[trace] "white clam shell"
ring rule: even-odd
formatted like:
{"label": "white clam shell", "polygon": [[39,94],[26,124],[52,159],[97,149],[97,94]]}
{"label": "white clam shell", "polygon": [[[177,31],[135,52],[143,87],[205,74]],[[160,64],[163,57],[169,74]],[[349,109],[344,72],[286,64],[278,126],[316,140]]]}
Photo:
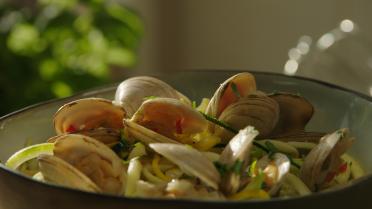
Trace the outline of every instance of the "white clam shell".
{"label": "white clam shell", "polygon": [[193,148],[185,145],[176,144],[158,143],[154,143],[149,145],[153,150],[163,156],[177,165],[186,173],[188,173],[198,178],[208,186],[212,187],[214,189],[218,190],[218,185],[220,181],[220,175],[219,173],[213,164],[204,154]]}
{"label": "white clam shell", "polygon": [[54,118],[54,126],[57,134],[61,134],[94,129],[101,127],[107,128],[118,129],[122,128],[122,120],[125,116],[124,109],[118,106],[113,105],[111,101],[109,100],[98,98],[84,98],[68,103],[64,105],[55,113]]}
{"label": "white clam shell", "polygon": [[40,171],[45,181],[68,187],[79,189],[84,191],[95,192],[101,192],[98,186],[92,181],[84,174],[70,164],[63,160],[59,158],[52,155],[39,155],[38,160]]}
{"label": "white clam shell", "polygon": [[159,97],[173,98],[181,100],[186,103],[191,104],[190,100],[172,87],[166,83],[156,78],[147,76],[138,76],[126,80],[121,83],[118,87],[116,91],[114,103],[118,105],[122,106],[125,110],[129,118],[133,116],[133,115],[141,105],[144,100],[148,97],[152,96]]}
{"label": "white clam shell", "polygon": [[98,185],[103,192],[114,194],[123,194],[125,183],[126,170],[120,158],[108,147],[102,143],[90,137],[76,134],[68,134],[66,135],[62,135],[56,139],[55,146],[53,151],[55,156],[64,160],[89,177],[92,181]]}

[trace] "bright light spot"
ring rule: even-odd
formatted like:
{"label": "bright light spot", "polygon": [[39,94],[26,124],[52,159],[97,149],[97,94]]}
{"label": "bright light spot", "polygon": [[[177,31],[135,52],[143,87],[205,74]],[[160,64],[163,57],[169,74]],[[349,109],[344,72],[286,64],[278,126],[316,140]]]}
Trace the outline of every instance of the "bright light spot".
{"label": "bright light spot", "polygon": [[372,86],[371,87],[370,85],[369,92],[372,97]]}
{"label": "bright light spot", "polygon": [[293,48],[289,50],[288,55],[290,59],[295,60],[299,60],[301,56],[301,54],[300,50],[296,48]]}
{"label": "bright light spot", "polygon": [[299,42],[297,46],[297,48],[302,55],[304,55],[308,53],[310,48],[309,44],[305,42]]}
{"label": "bright light spot", "polygon": [[322,50],[324,50],[331,46],[335,42],[335,38],[333,34],[331,33],[327,33],[325,34],[319,39],[317,43],[317,47]]}
{"label": "bright light spot", "polygon": [[288,75],[293,75],[297,72],[298,66],[298,62],[295,60],[291,60],[291,59],[287,61],[284,67],[284,73]]}
{"label": "bright light spot", "polygon": [[309,46],[312,42],[312,38],[309,36],[306,35],[301,37],[300,36],[299,43],[302,42],[307,43]]}
{"label": "bright light spot", "polygon": [[349,32],[353,31],[354,27],[354,23],[350,20],[347,19],[343,20],[340,24],[340,29],[344,32]]}

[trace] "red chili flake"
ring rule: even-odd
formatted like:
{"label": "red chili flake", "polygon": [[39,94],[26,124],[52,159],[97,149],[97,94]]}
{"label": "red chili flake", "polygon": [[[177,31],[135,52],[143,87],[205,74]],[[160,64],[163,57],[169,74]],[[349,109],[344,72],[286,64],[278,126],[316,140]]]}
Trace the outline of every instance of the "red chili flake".
{"label": "red chili flake", "polygon": [[348,167],[347,163],[345,163],[341,164],[341,166],[339,168],[339,173],[341,173],[346,172],[346,171]]}
{"label": "red chili flake", "polygon": [[327,183],[332,181],[336,175],[338,173],[334,172],[332,172],[332,171],[328,173],[325,180]]}
{"label": "red chili flake", "polygon": [[75,127],[73,125],[69,125],[67,129],[66,128],[66,132],[71,133],[76,132],[77,131]]}
{"label": "red chili flake", "polygon": [[175,127],[176,125],[175,129],[176,127],[176,133],[178,134],[182,134],[183,132],[182,128],[182,124],[183,120],[182,119],[178,119],[176,122]]}

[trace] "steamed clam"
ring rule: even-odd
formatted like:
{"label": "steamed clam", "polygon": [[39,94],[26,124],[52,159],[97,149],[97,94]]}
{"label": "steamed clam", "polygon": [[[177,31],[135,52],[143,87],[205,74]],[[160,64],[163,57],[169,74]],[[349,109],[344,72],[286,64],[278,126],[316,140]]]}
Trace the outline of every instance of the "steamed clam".
{"label": "steamed clam", "polygon": [[214,94],[209,103],[206,112],[209,115],[218,118],[221,113],[223,112],[226,107],[235,102],[240,98],[238,97],[243,97],[248,95],[255,91],[256,91],[256,84],[254,76],[247,72],[239,73],[231,77],[221,84]]}
{"label": "steamed clam", "polygon": [[280,153],[276,153],[271,156],[267,155],[260,159],[257,163],[257,167],[262,170],[262,171],[266,176],[265,182],[265,186],[267,187],[269,194],[274,195],[280,188],[281,184],[285,177],[288,172],[289,174],[290,168],[290,163],[291,165],[289,158],[285,155]]}
{"label": "steamed clam", "polygon": [[131,121],[148,128],[158,133],[168,137],[179,141],[182,140],[179,136],[184,135],[190,135],[202,132],[207,129],[208,124],[206,119],[197,111],[191,107],[183,103],[178,100],[169,98],[155,98],[144,102],[133,116]]}
{"label": "steamed clam", "polygon": [[341,164],[342,164],[341,155],[353,144],[354,138],[350,137],[348,129],[341,129],[327,135],[322,138],[317,146],[312,149],[305,159],[301,169],[301,178],[308,187],[313,191],[320,188],[324,186],[324,184],[331,180],[337,173]]}
{"label": "steamed clam", "polygon": [[188,147],[184,145],[171,144],[161,143],[154,143],[149,145],[154,151],[162,155],[168,159],[176,164],[187,173],[197,177],[207,185],[214,189],[218,189],[218,185],[220,181],[220,175],[216,169],[211,161],[204,155],[202,153],[191,147]]}
{"label": "steamed clam", "polygon": [[222,191],[226,194],[231,194],[236,193],[240,186],[240,178],[245,168],[248,164],[249,158],[249,153],[253,145],[253,141],[255,137],[259,134],[257,130],[250,126],[248,126],[240,131],[236,136],[235,135],[226,146],[222,152],[219,161],[220,164],[224,166],[231,167],[238,166],[238,168],[228,172],[222,179],[221,186]]}
{"label": "steamed clam", "polygon": [[123,107],[129,119],[133,115],[141,105],[144,100],[149,97],[155,97],[172,98],[180,100],[185,103],[191,105],[190,100],[185,96],[166,83],[160,80],[153,77],[145,76],[140,76],[136,77],[130,78],[121,83],[118,87],[116,91],[114,103]]}
{"label": "steamed clam", "polygon": [[[239,130],[249,125],[255,127],[259,132],[261,138],[269,135],[275,127],[279,117],[279,106],[274,100],[270,98],[265,95],[259,94],[252,94],[245,97],[240,98],[239,100],[227,107],[221,114],[218,119],[226,123],[237,130]],[[215,126],[216,135],[221,136],[224,142],[227,142],[232,137],[232,133],[224,129]]]}
{"label": "steamed clam", "polygon": [[113,105],[111,101],[109,100],[98,98],[86,98],[70,102],[62,106],[54,115],[54,126],[57,134],[77,133],[93,137],[98,140],[106,144],[116,143],[120,138],[120,134],[119,130],[123,127],[122,121],[126,114],[123,108],[118,106]]}
{"label": "steamed clam", "polygon": [[121,160],[110,148],[98,141],[90,137],[76,134],[69,134],[67,135],[62,135],[56,139],[53,152],[56,157],[60,158],[70,164],[83,173],[93,181],[104,192],[115,194],[122,194],[125,187],[125,174],[126,176],[125,168]]}
{"label": "steamed clam", "polygon": [[101,189],[90,179],[87,176],[70,164],[59,158],[52,155],[41,155],[38,157],[38,161],[41,173],[45,181],[57,184],[82,190],[92,192],[101,192]]}
{"label": "steamed clam", "polygon": [[306,125],[312,117],[314,113],[314,108],[312,104],[303,97],[300,96],[300,95],[282,92],[277,92],[269,95],[270,98],[276,101],[279,106],[280,112],[279,120],[274,129],[271,133],[272,136],[278,135],[282,135],[300,132],[304,130]]}

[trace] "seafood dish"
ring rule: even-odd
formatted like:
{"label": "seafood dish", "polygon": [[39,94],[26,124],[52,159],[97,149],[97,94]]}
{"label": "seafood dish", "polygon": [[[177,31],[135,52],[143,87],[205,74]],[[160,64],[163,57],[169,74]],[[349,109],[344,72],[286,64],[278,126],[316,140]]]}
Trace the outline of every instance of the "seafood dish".
{"label": "seafood dish", "polygon": [[144,76],[132,77],[119,84],[113,100],[101,98],[83,98],[68,103],[59,108],[53,118],[55,134],[43,143],[28,145],[15,153],[4,163],[7,167],[36,180],[48,184],[58,185],[88,192],[139,198],[197,199],[208,200],[235,201],[294,197],[308,195],[347,186],[364,175],[363,168],[356,159],[346,152],[356,139],[347,127],[325,132],[314,130],[307,130],[307,125],[316,112],[314,106],[304,97],[296,93],[275,91],[265,92],[257,88],[255,77],[249,71],[233,75],[217,87],[213,95],[206,95],[198,104],[168,84],[154,77]]}

